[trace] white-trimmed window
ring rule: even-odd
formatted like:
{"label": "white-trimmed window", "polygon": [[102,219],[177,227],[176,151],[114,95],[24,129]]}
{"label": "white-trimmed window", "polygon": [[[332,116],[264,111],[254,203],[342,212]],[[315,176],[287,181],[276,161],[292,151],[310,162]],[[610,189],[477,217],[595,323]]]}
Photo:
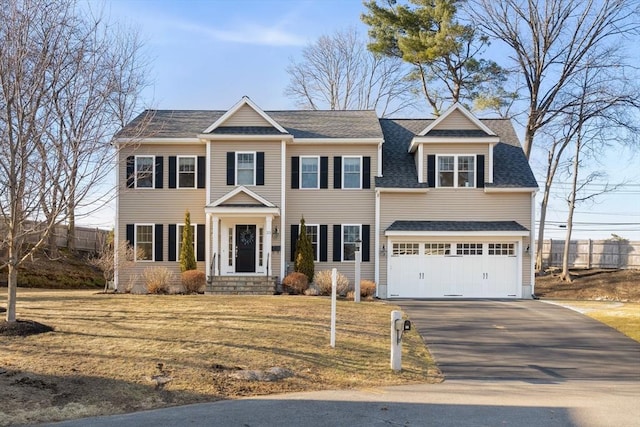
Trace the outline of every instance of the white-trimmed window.
{"label": "white-trimmed window", "polygon": [[459,255],[482,255],[483,251],[483,243],[457,243],[456,254]]}
{"label": "white-trimmed window", "polygon": [[135,261],[154,261],[154,224],[135,224],[135,235],[134,239],[135,243]]}
{"label": "white-trimmed window", "polygon": [[251,186],[255,185],[256,169],[256,152],[236,152],[236,185],[247,185]]}
{"label": "white-trimmed window", "polygon": [[463,155],[439,155],[437,158],[437,187],[463,187],[470,188],[475,187],[475,156]]}
{"label": "white-trimmed window", "polygon": [[[176,237],[177,255],[178,262],[180,256],[182,244],[183,235],[184,231],[184,224],[177,224],[176,229],[177,236]],[[196,249],[197,235],[197,228],[196,224],[190,224],[192,231],[194,250],[194,254],[196,254],[197,248]]]}
{"label": "white-trimmed window", "polygon": [[154,166],[155,160],[154,156],[135,156],[135,188],[153,188],[154,184]]}
{"label": "white-trimmed window", "polygon": [[178,176],[178,188],[196,188],[196,184],[197,182],[196,178],[197,158],[196,156],[177,156]]}
{"label": "white-trimmed window", "polygon": [[403,242],[399,243],[393,243],[392,254],[393,256],[408,255],[419,255],[419,243],[408,243]]}
{"label": "white-trimmed window", "polygon": [[317,156],[300,156],[300,188],[305,189],[319,189],[319,168],[320,158]]}
{"label": "white-trimmed window", "polygon": [[228,266],[233,266],[234,246],[234,229],[230,227],[229,229],[228,227]]}
{"label": "white-trimmed window", "polygon": [[342,188],[349,189],[362,189],[362,157],[344,156],[342,159]]}
{"label": "white-trimmed window", "polygon": [[488,243],[488,255],[496,255],[515,256],[515,243]]}
{"label": "white-trimmed window", "polygon": [[258,267],[262,267],[264,263],[264,229],[260,227],[259,229],[258,227]]}
{"label": "white-trimmed window", "polygon": [[355,261],[355,252],[357,243],[356,242],[357,240],[361,240],[361,225],[359,224],[355,225],[347,224],[342,226],[342,261]]}
{"label": "white-trimmed window", "polygon": [[437,255],[451,255],[451,243],[424,243],[424,255],[428,256]]}
{"label": "white-trimmed window", "polygon": [[306,232],[313,249],[314,261],[319,261],[319,225],[311,224],[305,224]]}

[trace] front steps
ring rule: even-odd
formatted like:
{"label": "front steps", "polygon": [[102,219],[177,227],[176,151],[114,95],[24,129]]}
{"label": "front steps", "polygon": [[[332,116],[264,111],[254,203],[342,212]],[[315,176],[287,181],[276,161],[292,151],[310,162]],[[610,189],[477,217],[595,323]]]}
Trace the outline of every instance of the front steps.
{"label": "front steps", "polygon": [[276,277],[272,276],[244,276],[237,275],[233,276],[213,276],[206,286],[205,294],[210,295],[272,295],[276,293]]}

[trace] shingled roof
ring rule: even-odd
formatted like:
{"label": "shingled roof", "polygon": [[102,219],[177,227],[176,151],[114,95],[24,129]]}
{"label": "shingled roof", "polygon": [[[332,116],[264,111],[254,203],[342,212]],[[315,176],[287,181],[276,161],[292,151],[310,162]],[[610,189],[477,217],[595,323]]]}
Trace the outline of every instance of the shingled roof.
{"label": "shingled roof", "polygon": [[403,221],[399,220],[392,223],[385,231],[412,231],[453,232],[479,232],[488,231],[492,232],[501,231],[528,231],[525,227],[515,221]]}
{"label": "shingled roof", "polygon": [[[372,110],[342,111],[264,111],[270,117],[283,127],[295,138],[383,138],[376,113]],[[116,135],[116,138],[146,137],[155,138],[195,138],[202,133],[213,123],[227,112],[219,110],[147,110],[138,116]],[[214,130],[214,134],[243,134],[250,135],[281,134],[277,129],[270,127],[254,127],[220,126]],[[136,130],[144,128],[144,132],[140,133]]]}
{"label": "shingled roof", "polygon": [[[432,123],[434,119],[380,119],[380,123],[384,136],[385,141],[383,145],[383,177],[376,177],[376,187],[387,188],[426,188],[428,183],[419,183],[413,154],[408,152],[412,139]],[[490,188],[537,188],[537,183],[522,149],[511,123],[508,119],[481,119],[481,122],[498,135],[501,142],[494,146],[494,178],[493,183],[484,185]],[[441,130],[438,136],[458,136],[462,137],[477,136],[487,136],[481,131],[465,131],[446,131],[443,135]],[[434,136],[431,130],[428,136]]]}

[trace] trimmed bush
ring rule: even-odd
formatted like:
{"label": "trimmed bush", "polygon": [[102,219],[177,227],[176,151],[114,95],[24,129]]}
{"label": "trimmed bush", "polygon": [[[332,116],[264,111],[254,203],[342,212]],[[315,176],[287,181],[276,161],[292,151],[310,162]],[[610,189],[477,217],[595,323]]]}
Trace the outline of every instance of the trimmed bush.
{"label": "trimmed bush", "polygon": [[173,281],[174,275],[171,271],[164,267],[151,267],[144,270],[143,277],[147,292],[151,294],[167,294],[169,291],[169,284]]}
{"label": "trimmed bush", "polygon": [[309,282],[307,277],[304,273],[296,272],[292,272],[285,277],[282,282],[284,292],[292,294],[303,294],[307,290],[309,286]]}
{"label": "trimmed bush", "polygon": [[365,298],[372,297],[375,295],[376,289],[376,283],[370,280],[361,280],[360,285],[360,291],[361,297]]}
{"label": "trimmed bush", "polygon": [[190,214],[188,210],[185,213],[185,221],[181,238],[181,248],[179,256],[180,267],[182,272],[196,269],[197,267],[194,251],[194,238],[190,220]]}
{"label": "trimmed bush", "polygon": [[[320,295],[331,295],[332,289],[332,270],[324,270],[315,273],[313,282],[316,286],[318,290]],[[347,277],[342,274],[343,273],[337,272],[337,286],[336,290],[337,294],[341,296],[345,296],[349,289],[349,281]]]}
{"label": "trimmed bush", "polygon": [[306,274],[308,281],[312,281],[314,276],[314,254],[311,240],[307,234],[304,217],[301,219],[299,227],[300,231],[296,245],[296,249],[294,259],[294,271]]}
{"label": "trimmed bush", "polygon": [[190,294],[203,292],[206,284],[206,276],[204,272],[197,270],[186,270],[181,275],[181,282],[184,289],[186,293]]}

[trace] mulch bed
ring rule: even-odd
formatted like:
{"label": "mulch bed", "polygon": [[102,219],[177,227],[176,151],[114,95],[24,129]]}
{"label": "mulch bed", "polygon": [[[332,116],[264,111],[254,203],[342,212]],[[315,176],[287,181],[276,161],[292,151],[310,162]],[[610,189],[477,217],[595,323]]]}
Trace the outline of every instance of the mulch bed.
{"label": "mulch bed", "polygon": [[27,320],[18,320],[15,322],[0,321],[0,336],[26,336],[49,332],[54,331],[53,327],[33,321]]}

